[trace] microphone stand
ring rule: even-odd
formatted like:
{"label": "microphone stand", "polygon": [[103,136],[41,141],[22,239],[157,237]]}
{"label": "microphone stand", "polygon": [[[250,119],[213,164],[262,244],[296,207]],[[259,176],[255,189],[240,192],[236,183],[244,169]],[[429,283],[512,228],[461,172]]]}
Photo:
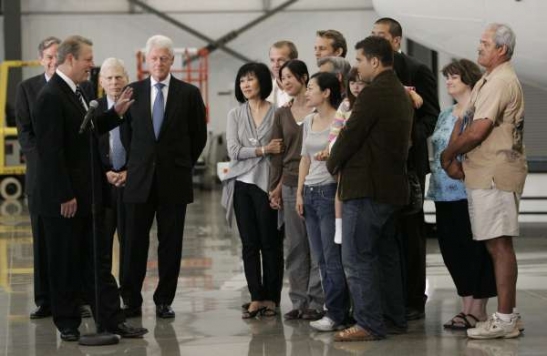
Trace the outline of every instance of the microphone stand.
{"label": "microphone stand", "polygon": [[95,167],[94,163],[95,157],[95,137],[94,127],[92,120],[88,120],[90,124],[86,127],[84,126],[80,133],[87,130],[89,134],[90,154],[91,162],[90,160],[92,195],[92,229],[93,241],[94,283],[95,305],[95,315],[96,333],[92,334],[82,335],[79,340],[79,344],[85,346],[96,346],[113,345],[119,343],[119,337],[116,335],[105,331],[101,331],[100,324],[100,304],[99,299],[100,295],[99,288],[99,277],[98,244],[99,238],[97,228],[97,205],[95,199],[96,184],[97,184],[95,177]]}

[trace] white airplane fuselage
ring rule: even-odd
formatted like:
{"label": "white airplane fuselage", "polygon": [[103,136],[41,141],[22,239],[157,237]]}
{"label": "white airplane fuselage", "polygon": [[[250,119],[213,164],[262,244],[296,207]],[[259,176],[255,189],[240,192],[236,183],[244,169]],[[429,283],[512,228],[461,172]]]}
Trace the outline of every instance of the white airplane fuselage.
{"label": "white airplane fuselage", "polygon": [[513,62],[520,79],[526,83],[547,90],[547,37],[545,33],[545,17],[547,13],[547,0],[411,0],[373,0],[374,8],[380,15],[397,19],[403,25],[403,35],[433,49],[447,53],[457,58],[467,58],[476,61],[479,38],[487,24],[495,22],[508,24],[515,31],[517,38]]}

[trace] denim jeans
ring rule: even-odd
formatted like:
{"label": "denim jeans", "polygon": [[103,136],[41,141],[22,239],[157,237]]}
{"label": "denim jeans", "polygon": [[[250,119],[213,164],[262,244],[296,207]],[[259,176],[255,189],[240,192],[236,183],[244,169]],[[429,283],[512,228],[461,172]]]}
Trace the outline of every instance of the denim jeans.
{"label": "denim jeans", "polygon": [[318,261],[325,298],[325,303],[327,311],[327,316],[337,324],[345,322],[348,316],[350,306],[348,289],[341,259],[341,250],[340,245],[334,243],[335,222],[334,201],[337,185],[335,184],[328,184],[319,186],[305,186],[304,193],[304,214],[308,236],[312,252]]}
{"label": "denim jeans", "polygon": [[368,198],[348,200],[343,202],[343,227],[342,260],[353,303],[353,316],[359,326],[379,337],[385,337],[386,333],[385,319],[400,327],[406,327],[405,314],[405,305],[403,295],[401,256],[401,245],[397,240],[395,221],[396,206],[378,203]]}

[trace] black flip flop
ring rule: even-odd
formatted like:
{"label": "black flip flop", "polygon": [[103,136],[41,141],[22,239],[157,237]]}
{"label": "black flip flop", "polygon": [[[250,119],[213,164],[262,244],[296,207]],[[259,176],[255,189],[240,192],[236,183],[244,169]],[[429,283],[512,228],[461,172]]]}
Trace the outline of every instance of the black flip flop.
{"label": "black flip flop", "polygon": [[[466,314],[463,313],[463,312],[459,312],[461,313],[456,314],[450,321],[444,324],[443,323],[443,328],[453,330],[466,330],[470,328],[471,326],[469,322],[466,318]],[[462,321],[460,322],[453,320],[456,318],[460,318]]]}

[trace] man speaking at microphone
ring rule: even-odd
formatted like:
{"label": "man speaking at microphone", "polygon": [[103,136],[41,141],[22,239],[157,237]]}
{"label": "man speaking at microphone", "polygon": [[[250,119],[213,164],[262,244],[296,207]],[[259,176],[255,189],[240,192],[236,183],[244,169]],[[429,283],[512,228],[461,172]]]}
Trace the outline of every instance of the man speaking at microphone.
{"label": "man speaking at microphone", "polygon": [[[75,341],[79,339],[78,328],[81,322],[78,304],[78,295],[82,281],[87,299],[90,303],[99,331],[107,331],[125,337],[139,337],[146,333],[147,329],[131,327],[125,323],[125,318],[121,310],[116,282],[109,269],[100,267],[105,265],[99,261],[98,282],[100,297],[98,315],[95,309],[93,246],[93,228],[97,229],[98,259],[104,258],[105,235],[101,226],[103,195],[106,184],[97,152],[96,138],[91,142],[88,133],[78,134],[84,117],[90,108],[78,85],[86,81],[93,66],[92,42],[80,36],[70,36],[58,46],[56,72],[40,93],[32,112],[32,119],[36,133],[38,157],[36,193],[38,213],[43,217],[51,295],[51,305],[53,320],[64,341]],[[105,132],[121,124],[123,115],[132,103],[132,89],[123,92],[113,108],[96,117],[93,122],[96,133]],[[93,227],[92,210],[92,197],[96,203],[97,225]],[[95,154],[93,162],[90,155],[93,149]],[[92,191],[92,181],[98,182]]]}

